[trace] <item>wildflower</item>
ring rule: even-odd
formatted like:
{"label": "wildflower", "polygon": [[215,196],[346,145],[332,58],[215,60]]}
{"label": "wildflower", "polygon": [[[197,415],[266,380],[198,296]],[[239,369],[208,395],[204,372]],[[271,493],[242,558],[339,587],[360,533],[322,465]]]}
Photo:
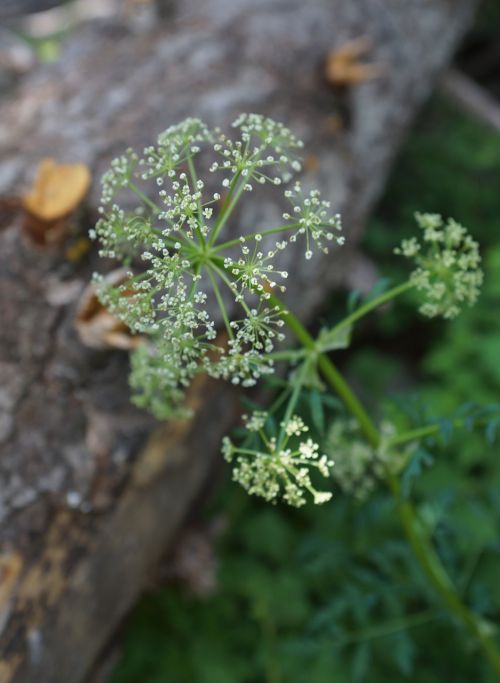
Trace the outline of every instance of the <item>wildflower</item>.
{"label": "wildflower", "polygon": [[[241,238],[239,257],[221,239],[222,231],[242,193],[267,182],[277,185],[285,182],[301,168],[296,156],[303,144],[282,124],[257,114],[243,114],[233,123],[234,137],[225,135],[218,129],[209,129],[200,119],[190,118],[168,128],[158,136],[156,144],[146,147],[142,157],[131,149],[114,161],[104,175],[100,218],[90,235],[101,242],[101,255],[122,260],[130,274],[118,285],[112,286],[97,275],[95,281],[100,301],[133,331],[149,337],[149,343],[132,360],[131,385],[141,406],[148,407],[160,418],[170,413],[166,403],[171,399],[174,412],[192,376],[200,372],[244,386],[253,386],[259,378],[275,371],[270,353],[284,338],[282,312],[269,304],[270,292],[277,287],[282,292],[287,274],[278,264],[281,250],[290,242],[280,240],[275,248],[264,249],[262,245],[265,229]],[[327,218],[327,205],[312,192],[305,202],[304,226],[296,231],[306,233],[306,249],[312,239],[319,242],[330,239],[325,225],[339,227],[337,218]],[[215,160],[208,166],[215,182],[219,172],[222,191],[207,193],[204,177],[198,177],[200,158],[204,164],[211,152]],[[222,322],[227,330],[227,344],[217,344],[216,331]],[[221,194],[225,195],[225,202],[219,206]],[[266,231],[275,234],[282,229],[271,229]]]}
{"label": "wildflower", "polygon": [[158,136],[157,145],[144,148],[144,157],[139,163],[143,169],[141,175],[143,181],[152,178],[175,177],[175,170],[200,151],[199,143],[207,142],[212,139],[212,133],[200,119],[192,118],[187,118],[183,122],[169,127]]}
{"label": "wildflower", "polygon": [[404,241],[394,252],[413,260],[417,267],[411,274],[410,281],[423,296],[424,300],[419,309],[422,314],[428,317],[442,316],[448,319],[454,318],[465,304],[471,305],[475,303],[478,297],[483,279],[478,245],[461,225],[452,219],[445,222],[439,214],[424,214],[416,213],[416,220],[423,232],[421,240],[414,238]]}
{"label": "wildflower", "polygon": [[102,186],[101,205],[105,206],[111,203],[116,195],[120,190],[128,188],[137,166],[139,162],[139,157],[136,152],[129,148],[125,154],[111,161],[110,168],[102,177],[101,182]]}
{"label": "wildflower", "polygon": [[287,436],[299,436],[303,432],[309,431],[307,427],[303,421],[299,416],[294,416],[287,421],[289,422],[282,422],[280,426],[284,429]]}
{"label": "wildflower", "polygon": [[[237,297],[242,299],[246,290],[256,292],[264,299],[270,298],[269,290],[276,288],[278,278],[286,279],[287,274],[273,265],[276,254],[276,250],[271,250],[265,253],[258,248],[259,240],[257,239],[253,251],[245,244],[241,244],[241,258],[236,260],[229,256],[225,258],[224,265],[233,276],[234,290]],[[286,288],[279,284],[279,289],[283,292]]]}
{"label": "wildflower", "polygon": [[242,485],[249,493],[274,502],[280,497],[287,503],[296,507],[304,505],[306,501],[306,493],[311,494],[316,505],[329,501],[332,495],[330,491],[318,491],[313,484],[311,477],[312,473],[316,472],[325,478],[329,477],[333,462],[325,455],[319,453],[319,446],[310,438],[298,440],[308,429],[300,417],[293,416],[281,425],[285,436],[281,439],[264,432],[268,415],[260,411],[244,418],[246,429],[259,434],[259,443],[257,447],[237,446],[226,436],[223,441],[222,451],[226,460],[233,463],[233,479]]}
{"label": "wildflower", "polygon": [[243,415],[242,419],[243,419],[246,430],[253,432],[258,432],[264,428],[267,418],[267,413],[264,411],[254,411],[251,416]]}
{"label": "wildflower", "polygon": [[318,190],[311,190],[306,196],[302,191],[301,184],[297,181],[292,190],[285,191],[285,197],[289,199],[293,208],[292,214],[284,213],[282,218],[297,224],[297,228],[290,238],[290,241],[295,242],[298,235],[304,235],[306,243],[306,250],[305,255],[307,259],[311,259],[313,243],[324,253],[328,253],[328,246],[324,243],[334,241],[339,244],[343,244],[343,237],[336,234],[341,228],[340,214],[329,215],[330,203],[320,199],[320,194]]}
{"label": "wildflower", "polygon": [[[301,170],[300,164],[294,155],[296,150],[303,148],[303,143],[296,138],[289,129],[282,124],[258,114],[241,114],[233,123],[233,128],[241,130],[241,140],[234,141],[222,134],[214,149],[222,159],[215,161],[210,168],[210,172],[221,171],[242,177],[245,181],[243,189],[250,192],[253,188],[252,180],[260,184],[267,182],[278,185],[289,180],[293,174]],[[230,187],[231,181],[227,176],[224,182],[225,187]]]}
{"label": "wildflower", "polygon": [[353,420],[336,419],[328,433],[325,445],[327,452],[335,458],[335,467],[333,471],[333,477],[345,493],[352,495],[361,500],[365,499],[375,487],[375,479],[371,471],[374,455],[373,450],[361,436],[357,422]]}

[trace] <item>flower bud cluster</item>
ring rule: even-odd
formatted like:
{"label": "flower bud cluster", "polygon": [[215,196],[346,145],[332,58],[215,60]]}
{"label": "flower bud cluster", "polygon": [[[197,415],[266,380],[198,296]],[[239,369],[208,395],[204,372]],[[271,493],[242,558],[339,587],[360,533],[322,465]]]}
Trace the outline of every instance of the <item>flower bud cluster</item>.
{"label": "flower bud cluster", "polygon": [[480,267],[481,260],[477,243],[468,233],[464,227],[452,219],[445,221],[439,214],[424,214],[416,213],[416,220],[422,231],[421,239],[414,238],[403,240],[401,246],[394,252],[414,261],[417,267],[410,276],[410,281],[423,296],[424,301],[418,310],[427,317],[441,316],[447,319],[456,317],[464,305],[473,305],[478,297],[483,279],[483,273]]}
{"label": "flower bud cluster", "polygon": [[374,490],[378,479],[384,479],[387,469],[394,473],[398,472],[407,460],[408,456],[408,448],[395,450],[389,448],[389,439],[396,434],[396,429],[392,423],[385,421],[380,425],[381,442],[378,448],[374,448],[367,443],[360,430],[359,424],[356,419],[337,419],[332,425],[327,435],[325,443],[325,449],[330,456],[335,458],[335,467],[332,475],[340,487],[346,494],[351,495],[361,501],[366,499]]}

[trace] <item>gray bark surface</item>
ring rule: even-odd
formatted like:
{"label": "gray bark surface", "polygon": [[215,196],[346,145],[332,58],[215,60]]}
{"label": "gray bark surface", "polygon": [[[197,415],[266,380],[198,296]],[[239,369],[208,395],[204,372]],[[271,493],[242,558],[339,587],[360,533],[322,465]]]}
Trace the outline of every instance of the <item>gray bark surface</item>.
{"label": "gray bark surface", "polygon": [[[290,250],[288,302],[298,314],[308,319],[333,284],[340,282],[350,264],[346,256],[359,238],[361,227],[380,192],[403,135],[472,20],[475,0],[244,0],[182,0],[170,19],[145,32],[112,21],[89,23],[70,38],[58,63],[31,72],[0,108],[0,193],[19,194],[42,157],[87,163],[97,180],[110,159],[128,146],[143,148],[163,129],[189,115],[225,128],[240,111],[262,112],[286,123],[306,144],[305,182],[317,185],[343,216],[348,245],[340,259],[334,253],[311,264]],[[160,425],[128,403],[127,358],[124,353],[92,351],[82,346],[73,329],[76,298],[99,264],[94,252],[75,264],[66,258],[64,248],[38,249],[23,237],[16,222],[6,222],[0,236],[0,683],[82,683],[97,655],[143,587],[148,572],[170,542],[210,470],[221,437],[235,417],[234,394],[211,382],[195,387],[192,399],[200,406],[192,424]],[[358,36],[367,36],[372,46],[366,60],[383,66],[382,77],[348,89],[332,89],[323,78],[323,63],[329,51]],[[261,202],[248,201],[231,228],[273,222],[280,212],[265,193]],[[78,222],[83,235],[92,224],[100,190],[96,179],[91,192],[88,210]]]}

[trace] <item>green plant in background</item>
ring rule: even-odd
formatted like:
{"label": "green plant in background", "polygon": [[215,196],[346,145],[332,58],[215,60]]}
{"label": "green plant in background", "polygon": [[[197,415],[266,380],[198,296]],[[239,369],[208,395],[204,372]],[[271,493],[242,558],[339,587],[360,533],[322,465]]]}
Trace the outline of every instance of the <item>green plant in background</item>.
{"label": "green plant in background", "polygon": [[[103,179],[102,217],[95,228],[106,256],[117,257],[130,266],[137,255],[142,263],[119,286],[111,287],[100,277],[95,277],[101,300],[134,331],[147,335],[148,341],[133,354],[131,382],[138,404],[152,409],[159,418],[183,414],[183,391],[200,371],[247,387],[273,372],[276,361],[291,362],[293,370],[272,411],[255,411],[247,417],[245,438],[236,442],[226,437],[222,450],[227,460],[234,463],[234,477],[249,492],[273,501],[280,497],[293,506],[303,506],[309,493],[316,504],[326,503],[333,496],[325,483],[318,489],[317,476],[328,478],[338,456],[341,462],[337,477],[346,490],[359,484],[364,496],[371,491],[375,477],[388,487],[405,534],[423,575],[446,609],[474,641],[499,678],[500,653],[496,645],[491,622],[466,604],[432,538],[433,524],[413,506],[409,496],[412,477],[422,469],[431,456],[416,447],[421,440],[442,436],[454,428],[484,428],[491,437],[498,422],[498,408],[479,409],[468,407],[445,422],[429,419],[423,424],[400,428],[401,420],[376,423],[332,361],[329,353],[347,346],[355,323],[381,306],[409,291],[419,296],[421,313],[428,317],[454,318],[464,306],[476,302],[482,278],[477,244],[460,224],[436,214],[416,214],[422,237],[405,240],[395,252],[416,262],[409,279],[359,305],[337,324],[313,338],[275,294],[288,274],[279,267],[279,253],[301,238],[308,260],[316,248],[326,252],[328,243],[342,244],[340,221],[315,189],[305,193],[298,182],[284,195],[292,204],[292,213],[283,213],[284,224],[229,240],[220,238],[242,195],[267,182],[277,185],[288,182],[301,167],[295,155],[302,145],[285,126],[252,114],[242,116],[233,124],[240,137],[234,140],[192,118],[160,134],[157,146],[146,149],[142,159],[132,151],[115,161]],[[324,383],[342,402],[349,417],[341,429],[335,420],[322,440],[323,451],[297,410],[304,393],[310,393],[312,426],[321,423],[324,399],[318,389]],[[202,147],[210,147],[216,159],[204,173],[220,174],[226,197],[218,210],[219,193],[206,198],[198,164]],[[216,335],[217,320],[207,306],[209,295],[216,302],[227,337],[227,344]],[[275,350],[276,343],[283,341],[283,326],[296,336],[300,349]],[[140,204],[127,211],[118,204],[123,191],[135,194]],[[241,309],[242,319],[231,319],[226,297]],[[157,202],[139,184],[155,179]],[[277,409],[282,414],[278,422],[273,416]]]}
{"label": "green plant in background", "polygon": [[[232,523],[219,545],[218,591],[214,595],[199,599],[173,588],[160,590],[143,598],[127,630],[124,655],[109,683],[134,683],[139,680],[149,683],[288,683],[345,681],[379,683],[387,681],[415,680],[419,683],[438,683],[451,677],[460,683],[484,680],[481,659],[471,656],[467,640],[446,613],[435,601],[400,533],[390,496],[379,489],[361,506],[337,492],[334,505],[304,507],[285,515],[279,508],[271,507],[226,486],[220,493],[217,507],[224,509]],[[490,588],[496,580],[490,576]]]}

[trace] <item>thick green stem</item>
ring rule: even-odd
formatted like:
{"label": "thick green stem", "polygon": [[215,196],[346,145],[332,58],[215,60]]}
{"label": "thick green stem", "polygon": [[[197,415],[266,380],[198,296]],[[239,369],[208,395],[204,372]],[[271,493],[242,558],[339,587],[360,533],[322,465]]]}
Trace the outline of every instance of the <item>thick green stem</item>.
{"label": "thick green stem", "polygon": [[350,412],[357,418],[363,433],[370,444],[376,448],[380,442],[380,437],[376,428],[368,414],[362,405],[331,361],[325,354],[317,353],[317,347],[314,339],[296,317],[296,316],[289,312],[281,300],[272,294],[268,302],[274,306],[278,307],[282,318],[301,344],[308,350],[317,355],[318,366],[325,378],[344,403]]}
{"label": "thick green stem", "polygon": [[399,482],[395,476],[388,471],[387,481],[395,499],[399,516],[407,538],[412,548],[415,557],[430,583],[451,612],[467,629],[476,639],[497,677],[500,681],[500,652],[489,633],[489,626],[468,609],[466,605],[462,602],[445,569],[439,557],[429,541],[425,536],[418,524],[418,518],[410,502],[402,497]]}

